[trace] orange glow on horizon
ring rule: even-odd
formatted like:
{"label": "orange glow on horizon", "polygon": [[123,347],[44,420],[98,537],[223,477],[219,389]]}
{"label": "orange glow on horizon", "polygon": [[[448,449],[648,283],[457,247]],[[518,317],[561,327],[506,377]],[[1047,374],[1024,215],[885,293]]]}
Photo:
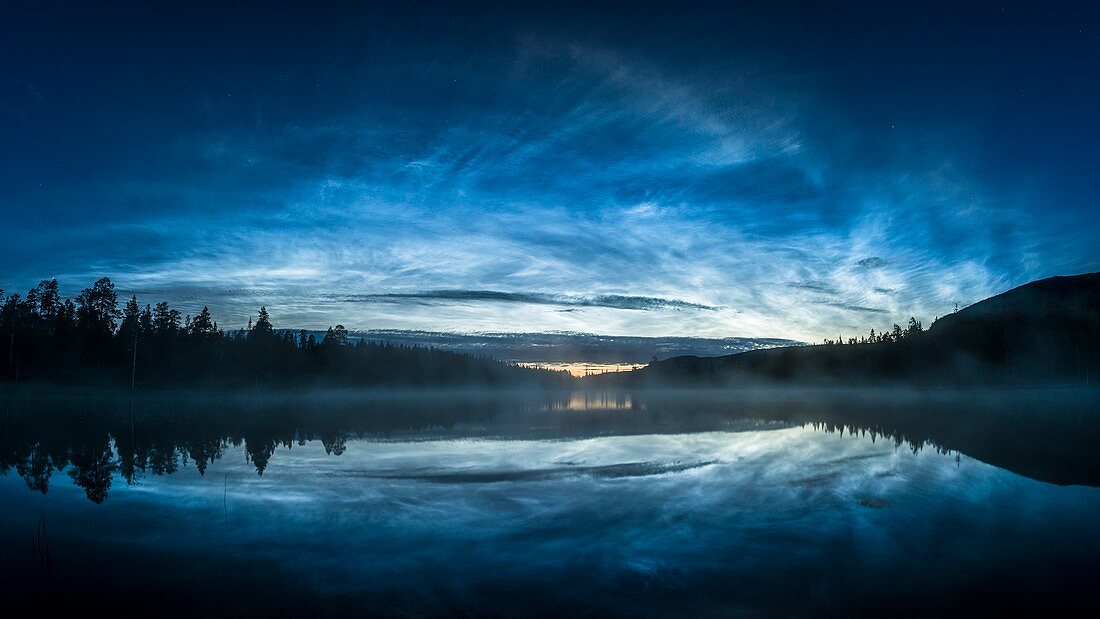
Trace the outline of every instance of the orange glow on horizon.
{"label": "orange glow on horizon", "polygon": [[635,370],[643,368],[647,364],[603,363],[581,362],[515,362],[518,366],[530,368],[569,372],[573,377],[581,377],[613,372],[622,372]]}

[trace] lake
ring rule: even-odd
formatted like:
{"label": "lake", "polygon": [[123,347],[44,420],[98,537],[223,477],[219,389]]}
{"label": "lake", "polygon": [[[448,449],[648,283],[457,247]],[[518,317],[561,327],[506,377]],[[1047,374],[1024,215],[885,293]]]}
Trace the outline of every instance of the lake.
{"label": "lake", "polygon": [[1045,610],[1095,605],[1091,590],[1100,566],[1100,418],[1095,391],[808,391],[612,393],[332,392],[284,395],[187,393],[129,394],[34,389],[4,394],[0,407],[0,572],[8,597],[40,608],[107,609],[116,614],[342,613],[384,615],[782,616],[921,615],[990,609]]}

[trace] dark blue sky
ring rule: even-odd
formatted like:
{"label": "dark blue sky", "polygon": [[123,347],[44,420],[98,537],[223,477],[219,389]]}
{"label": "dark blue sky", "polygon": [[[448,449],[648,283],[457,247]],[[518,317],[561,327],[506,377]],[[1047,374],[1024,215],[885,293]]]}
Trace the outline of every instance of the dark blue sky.
{"label": "dark blue sky", "polygon": [[354,328],[522,331],[562,330],[641,335],[775,336],[811,339],[939,314],[1037,277],[1100,270],[1100,114],[1100,11],[1085,3],[1021,7],[1016,3],[817,5],[676,2],[665,7],[555,3],[548,9],[501,5],[368,7],[258,4],[8,2],[0,10],[0,287],[21,292],[42,278],[56,276],[70,295],[103,273],[148,303],[166,298],[190,312],[207,303],[223,325],[241,325],[259,304],[268,304],[280,326],[324,327],[338,320]]}

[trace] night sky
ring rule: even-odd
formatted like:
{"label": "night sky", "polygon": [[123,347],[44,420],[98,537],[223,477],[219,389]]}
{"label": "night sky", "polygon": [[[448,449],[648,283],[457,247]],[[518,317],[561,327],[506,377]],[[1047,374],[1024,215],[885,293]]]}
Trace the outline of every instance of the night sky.
{"label": "night sky", "polygon": [[421,329],[452,331],[575,331],[625,335],[768,336],[812,340],[936,316],[1038,277],[1100,270],[1100,10],[1092,3],[947,3],[799,4],[669,3],[665,10],[637,4],[556,3],[544,10],[509,4],[446,8],[405,3],[386,9],[315,4],[11,2],[0,10],[0,288],[23,293],[40,279],[56,276],[69,296],[104,274],[144,303],[167,299],[188,314],[208,304],[222,326],[236,327],[266,303],[277,327]]}

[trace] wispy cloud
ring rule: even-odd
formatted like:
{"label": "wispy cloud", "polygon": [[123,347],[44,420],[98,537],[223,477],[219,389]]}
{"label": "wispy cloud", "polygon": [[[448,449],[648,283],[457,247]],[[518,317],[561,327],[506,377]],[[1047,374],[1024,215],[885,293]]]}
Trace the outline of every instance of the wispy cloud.
{"label": "wispy cloud", "polygon": [[874,308],[842,303],[827,303],[829,306],[845,310],[864,313],[885,314],[890,314],[889,310],[878,308]]}
{"label": "wispy cloud", "polygon": [[839,292],[832,286],[822,282],[806,281],[808,282],[792,282],[787,284],[789,287],[804,290],[830,295],[835,295]]}
{"label": "wispy cloud", "polygon": [[[927,324],[934,316],[1058,269],[1071,269],[1095,249],[1062,238],[1082,234],[1024,207],[1025,196],[1007,196],[977,180],[954,144],[931,131],[894,138],[836,111],[828,97],[815,96],[814,79],[734,56],[675,61],[625,43],[531,30],[490,51],[448,49],[382,50],[361,62],[339,67],[340,105],[325,105],[276,92],[248,100],[213,98],[199,106],[203,120],[142,143],[140,162],[95,171],[5,200],[6,242],[0,246],[6,289],[26,289],[41,277],[58,276],[71,295],[103,273],[149,302],[165,298],[192,312],[208,303],[223,326],[243,324],[260,303],[270,306],[279,325],[313,328],[340,322],[352,328],[511,331],[556,330],[648,335],[773,336],[809,341],[918,317]],[[210,118],[248,118],[249,122],[206,122]]]}
{"label": "wispy cloud", "polygon": [[583,295],[577,296],[535,292],[507,292],[487,290],[436,290],[422,292],[369,294],[342,297],[345,301],[376,303],[407,303],[434,304],[450,302],[473,303],[480,302],[529,304],[536,305],[549,305],[565,307],[597,307],[632,310],[698,310],[715,311],[717,307],[682,300],[640,296],[618,295]]}

